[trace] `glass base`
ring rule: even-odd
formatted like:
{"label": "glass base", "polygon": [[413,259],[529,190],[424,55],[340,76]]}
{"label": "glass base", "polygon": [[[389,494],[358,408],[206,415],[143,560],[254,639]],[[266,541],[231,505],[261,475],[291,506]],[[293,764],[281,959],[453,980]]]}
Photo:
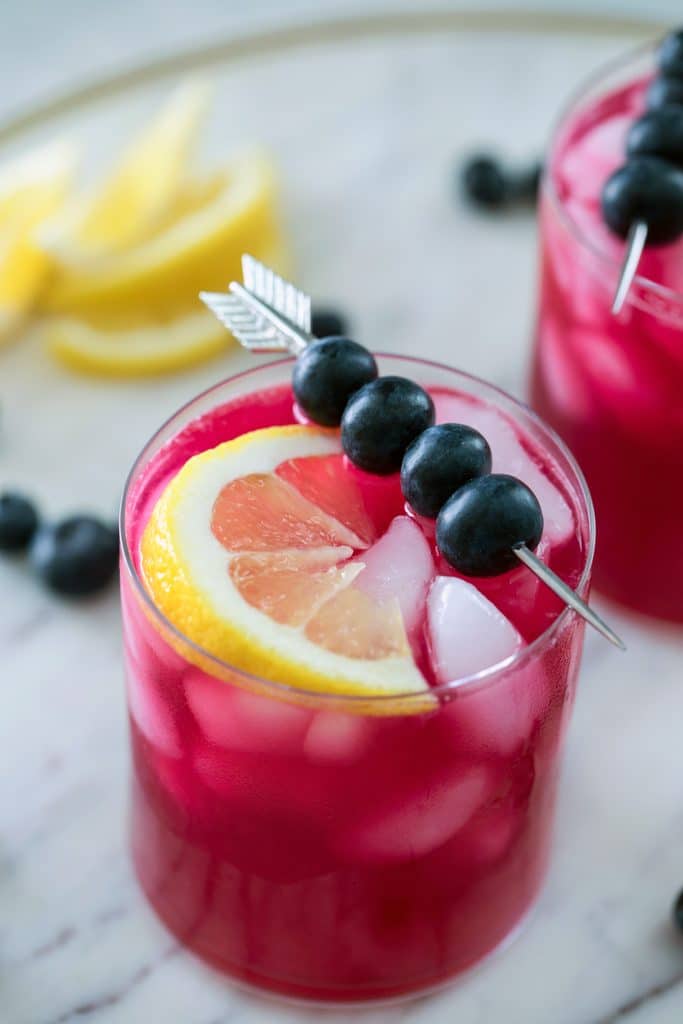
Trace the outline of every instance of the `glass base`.
{"label": "glass base", "polygon": [[545,873],[527,907],[512,928],[488,951],[454,970],[435,977],[393,990],[384,986],[376,991],[318,990],[311,986],[299,986],[294,982],[284,982],[243,969],[238,969],[197,946],[196,935],[201,929],[203,916],[201,912],[192,930],[180,930],[166,914],[144,882],[142,873],[138,867],[133,846],[132,857],[137,880],[149,906],[164,926],[187,950],[220,975],[221,979],[248,995],[287,1005],[310,1008],[333,1009],[355,1009],[393,1006],[429,996],[466,980],[496,957],[505,952],[525,929],[535,910],[545,878]]}
{"label": "glass base", "polygon": [[[468,965],[435,981],[398,994],[347,998],[343,996],[336,998],[326,998],[309,997],[279,990],[268,982],[248,981],[205,956],[188,947],[189,950],[213,970],[218,972],[225,982],[251,998],[267,1000],[281,1006],[291,1006],[306,1009],[334,1010],[342,1008],[350,1010],[379,1009],[400,1005],[426,998],[465,983],[472,977],[488,967],[511,947],[526,929],[534,916],[540,895],[540,891],[514,927],[489,951]],[[165,926],[169,927],[157,910],[151,907]]]}

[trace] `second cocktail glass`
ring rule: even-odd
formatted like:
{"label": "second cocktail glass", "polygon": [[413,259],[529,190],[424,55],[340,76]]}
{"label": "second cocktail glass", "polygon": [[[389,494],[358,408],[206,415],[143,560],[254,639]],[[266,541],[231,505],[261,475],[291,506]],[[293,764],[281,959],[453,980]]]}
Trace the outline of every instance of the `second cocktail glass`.
{"label": "second cocktail glass", "polygon": [[681,512],[683,487],[683,241],[645,248],[637,277],[618,316],[610,312],[625,244],[606,228],[599,205],[602,188],[609,175],[624,162],[627,133],[636,118],[644,114],[647,88],[653,77],[653,50],[647,50],[613,65],[589,84],[565,111],[550,146],[540,208],[541,275],[537,333],[531,393],[532,404],[565,439],[586,475],[595,505],[599,540],[594,582],[607,595],[638,611],[683,623],[683,534]]}

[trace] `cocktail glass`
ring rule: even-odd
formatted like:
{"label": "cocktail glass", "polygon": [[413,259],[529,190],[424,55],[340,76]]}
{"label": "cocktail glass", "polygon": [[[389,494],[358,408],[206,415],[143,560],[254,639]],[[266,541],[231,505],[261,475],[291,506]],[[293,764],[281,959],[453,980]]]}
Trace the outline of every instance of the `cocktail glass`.
{"label": "cocktail glass", "polygon": [[637,277],[618,317],[610,312],[625,243],[610,233],[602,221],[599,199],[604,180],[625,160],[625,139],[630,124],[645,111],[645,90],[653,75],[653,53],[650,48],[612,64],[581,89],[562,114],[550,146],[540,204],[540,288],[536,343],[531,386],[531,405],[563,436],[585,473],[595,505],[599,542],[595,566],[595,583],[606,595],[637,611],[683,623],[683,399],[683,242],[645,249]]}
{"label": "cocktail glass", "polygon": [[[537,638],[504,663],[413,695],[394,697],[348,697],[310,692],[250,676],[212,657],[174,629],[152,603],[141,580],[137,548],[148,513],[165,483],[192,455],[250,429],[293,422],[289,359],[238,375],[204,393],[169,420],[143,450],[130,473],[122,509],[122,603],[132,749],[132,850],[140,884],[159,917],[184,944],[234,979],[291,997],[350,1003],[402,997],[436,987],[480,961],[513,934],[537,897],[548,861],[563,740],[574,699],[584,624],[523,568],[482,584],[493,601],[507,601],[506,613]],[[472,396],[485,411],[493,409],[508,417],[543,478],[561,489],[575,524],[555,564],[587,597],[594,543],[593,510],[581,473],[564,445],[533,413],[497,389],[447,367],[415,359],[379,355],[380,372],[409,376],[433,392],[448,414],[450,397]]]}

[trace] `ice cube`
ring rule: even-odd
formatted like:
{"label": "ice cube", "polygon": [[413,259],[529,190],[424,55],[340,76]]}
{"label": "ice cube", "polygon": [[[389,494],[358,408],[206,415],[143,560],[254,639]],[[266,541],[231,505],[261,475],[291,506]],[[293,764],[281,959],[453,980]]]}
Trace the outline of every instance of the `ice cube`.
{"label": "ice cube", "polygon": [[197,781],[190,762],[186,759],[171,758],[159,752],[150,763],[151,770],[158,784],[161,788],[163,802],[162,813],[164,818],[172,823],[179,836],[185,834],[188,824],[192,821],[196,826],[202,819],[206,820],[206,803],[203,792]]}
{"label": "ice cube", "polygon": [[438,681],[444,683],[469,676],[507,659],[523,646],[523,639],[512,624],[473,584],[457,577],[439,576],[432,584],[427,601],[428,635],[434,670]]}
{"label": "ice cube", "polygon": [[453,747],[458,750],[475,751],[481,755],[493,753],[501,757],[506,757],[520,750],[530,742],[535,726],[547,713],[549,691],[542,667],[527,664],[503,673],[489,682],[467,686],[460,690],[456,688],[454,700],[443,709],[443,720],[451,731]]}
{"label": "ice cube", "polygon": [[358,557],[365,567],[353,584],[378,603],[397,599],[401,609],[406,630],[409,635],[416,631],[422,620],[427,589],[434,573],[434,565],[430,546],[417,523],[408,516],[397,516],[381,539]]}
{"label": "ice cube", "polygon": [[245,815],[243,822],[247,834],[255,818],[263,816],[270,819],[270,834],[274,836],[273,821],[304,819],[322,830],[333,806],[337,806],[339,798],[335,791],[337,767],[319,764],[315,768],[303,757],[285,757],[260,751],[230,750],[205,742],[198,742],[193,753],[193,766],[198,778],[207,789],[221,798],[227,818],[238,812]]}
{"label": "ice cube", "polygon": [[414,791],[404,793],[388,806],[378,808],[356,823],[345,825],[338,844],[341,853],[350,859],[383,862],[408,860],[426,855],[453,837],[489,799],[493,792],[492,777],[486,766],[478,765],[463,770],[455,776],[444,774],[443,778],[433,781]]}
{"label": "ice cube", "polygon": [[140,730],[149,742],[169,757],[181,757],[182,747],[179,729],[176,723],[169,693],[162,688],[158,678],[146,671],[144,665],[138,662],[130,651],[126,651],[125,657],[128,703],[130,714]]}
{"label": "ice cube", "polygon": [[553,545],[565,542],[575,531],[574,517],[568,503],[558,488],[523,445],[511,421],[504,415],[491,407],[464,397],[445,392],[435,392],[433,396],[436,409],[436,422],[458,422],[467,424],[480,431],[488,441],[492,452],[492,472],[505,473],[518,477],[533,490],[541,505],[544,517],[545,532]]}
{"label": "ice cube", "polygon": [[167,679],[174,675],[182,674],[187,664],[185,660],[171,645],[165,635],[154,625],[143,607],[142,600],[133,591],[127,581],[122,587],[122,609],[127,642],[135,658],[145,673],[149,673],[155,677]]}
{"label": "ice cube", "polygon": [[311,760],[321,762],[333,762],[352,761],[362,757],[369,747],[370,735],[370,725],[363,716],[326,710],[315,713],[304,740],[304,752]]}
{"label": "ice cube", "polygon": [[680,390],[679,377],[666,371],[662,365],[657,365],[657,354],[649,338],[645,338],[646,344],[639,346],[635,336],[627,346],[622,340],[593,331],[574,330],[569,337],[588,384],[592,387],[594,407],[605,410],[614,422],[630,434],[640,439],[646,433],[660,440],[662,432],[662,418],[670,416],[673,410],[680,408]]}
{"label": "ice cube", "polygon": [[496,461],[495,455],[493,461],[493,471],[509,473],[523,481],[535,494],[542,508],[544,519],[544,536],[553,547],[566,542],[576,531],[574,516],[568,503],[553,481],[527,453],[520,444],[518,452],[509,469]]}
{"label": "ice cube", "polygon": [[[591,239],[599,250],[610,259],[604,260],[595,259],[586,265],[586,256],[563,218],[559,218],[550,204],[544,212],[542,231],[545,241],[543,274],[544,278],[542,317],[544,321],[560,312],[563,317],[559,330],[564,331],[568,325],[566,314],[561,308],[563,301],[568,304],[572,321],[609,330],[612,317],[610,310],[616,285],[617,269],[623,254],[623,242],[609,231],[603,221],[599,205],[570,197],[566,201],[566,212],[578,232]],[[556,296],[557,289],[562,293],[561,297]]]}
{"label": "ice cube", "polygon": [[289,753],[300,748],[311,718],[311,711],[266,694],[259,694],[243,689],[239,689],[212,677],[198,669],[190,669],[184,679],[185,691],[188,703],[204,736],[214,745],[233,749],[258,752]]}
{"label": "ice cube", "polygon": [[506,804],[502,806],[494,806],[489,808],[468,826],[467,832],[458,840],[458,849],[460,854],[476,866],[494,863],[502,859],[506,855],[515,839],[520,835],[524,822],[524,810],[510,808]]}
{"label": "ice cube", "polygon": [[616,115],[597,123],[573,142],[563,153],[559,172],[563,186],[573,196],[597,202],[602,185],[616,168],[623,163],[626,137],[633,122],[633,115],[629,113]]}
{"label": "ice cube", "polygon": [[[477,579],[476,586],[480,593],[498,609],[519,631],[527,642],[531,642],[555,619],[565,605],[527,568],[521,566],[502,575]],[[551,545],[545,533],[536,549],[536,554],[543,561],[549,564],[551,556]]]}
{"label": "ice cube", "polygon": [[543,324],[538,346],[538,365],[543,387],[550,401],[561,415],[576,423],[589,422],[593,413],[593,398],[585,375],[577,359],[577,355],[570,343],[566,331],[561,331],[555,323],[548,319]]}

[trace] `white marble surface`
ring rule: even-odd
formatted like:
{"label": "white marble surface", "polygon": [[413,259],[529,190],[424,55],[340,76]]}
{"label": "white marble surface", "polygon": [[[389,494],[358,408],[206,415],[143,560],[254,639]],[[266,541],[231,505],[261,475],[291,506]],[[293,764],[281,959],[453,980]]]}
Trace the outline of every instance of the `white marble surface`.
{"label": "white marble surface", "polygon": [[[291,1024],[311,1021],[426,1024],[608,1024],[678,1024],[683,1018],[683,941],[668,924],[671,900],[683,883],[683,798],[680,733],[683,712],[681,634],[610,615],[630,646],[626,657],[589,637],[561,791],[555,855],[539,908],[513,948],[449,991],[408,1005],[353,1014],[286,1007],[240,993],[179,948],[156,922],[137,890],[127,858],[125,824],[128,758],[120,656],[119,616],[115,591],[79,608],[65,605],[41,591],[19,563],[1,562],[0,571],[0,1018],[1,1024],[149,1024]],[[577,77],[625,45],[625,36],[483,34],[461,30],[451,34],[327,48],[291,57],[266,57],[216,75],[224,97],[257,96],[246,117],[227,102],[212,129],[215,149],[227,129],[237,137],[253,122],[253,131],[273,145],[282,163],[286,209],[303,282],[315,293],[354,310],[360,339],[379,347],[420,351],[464,366],[522,393],[533,305],[534,225],[526,215],[495,222],[477,217],[452,200],[449,183],[452,155],[494,137],[510,154],[526,154],[542,144],[552,114]],[[32,340],[0,354],[0,486],[10,482],[37,492],[52,513],[83,506],[113,512],[127,466],[144,438],[178,403],[238,364],[239,356],[180,377],[126,386],[80,380],[53,366]],[[98,111],[70,123],[89,139],[109,120]],[[274,94],[289,114],[285,120],[262,98]],[[122,119],[138,116],[133,98],[126,102]]]}

